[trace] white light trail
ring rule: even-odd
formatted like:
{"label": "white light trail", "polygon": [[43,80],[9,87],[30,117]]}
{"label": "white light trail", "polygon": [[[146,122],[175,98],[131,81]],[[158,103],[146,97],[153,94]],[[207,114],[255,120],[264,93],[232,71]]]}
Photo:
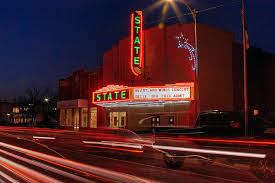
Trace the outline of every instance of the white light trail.
{"label": "white light trail", "polygon": [[219,150],[201,149],[189,148],[179,147],[165,146],[157,145],[153,145],[152,147],[157,149],[161,149],[172,150],[179,151],[192,152],[201,153],[214,154],[221,155],[238,156],[242,157],[259,158],[266,158],[266,154],[247,153],[243,152],[224,151]]}
{"label": "white light trail", "polygon": [[36,166],[44,169],[61,175],[64,176],[68,177],[77,181],[80,182],[95,183],[95,182],[78,176],[58,169],[45,164],[34,160],[30,160],[17,155],[11,153],[3,150],[0,150],[0,152],[25,162]]}
{"label": "white light trail", "polygon": [[20,171],[23,175],[27,175],[26,176],[25,178],[29,180],[27,181],[33,182],[37,182],[39,181],[41,183],[63,183],[56,179],[52,178],[27,167],[14,162],[2,157],[0,157],[0,162],[2,162],[1,165],[5,164],[5,163],[12,167],[18,171]]}
{"label": "white light trail", "polygon": [[4,178],[13,183],[19,183],[19,182],[8,175],[4,173],[1,171],[0,172],[0,176],[4,177]]}
{"label": "white light trail", "polygon": [[54,137],[43,137],[37,136],[33,136],[34,139],[43,139],[54,140],[56,138]]}
{"label": "white light trail", "polygon": [[113,146],[124,147],[128,147],[133,148],[142,149],[142,146],[141,145],[131,144],[121,142],[107,141],[96,142],[92,141],[81,141],[86,144],[91,144],[106,145]]}
{"label": "white light trail", "polygon": [[68,166],[69,167],[87,172],[91,173],[100,177],[110,179],[118,182],[125,183],[131,182],[134,183],[149,183],[153,182],[153,181],[142,178],[135,176],[123,173],[116,172],[114,171],[101,168],[90,165],[85,164],[61,158],[30,150],[19,147],[2,142],[0,142],[0,146],[5,147],[12,150],[23,153],[27,153],[53,162]]}
{"label": "white light trail", "polygon": [[225,151],[219,150],[201,149],[191,148],[179,147],[167,146],[143,144],[135,144],[137,145],[120,142],[108,141],[95,142],[91,141],[83,141],[83,143],[94,144],[104,145],[117,146],[126,147],[137,148],[142,149],[143,146],[146,146],[151,147],[157,149],[161,149],[179,151],[192,152],[199,153],[214,154],[218,155],[235,156],[243,157],[256,158],[266,158],[266,154],[249,153],[243,152]]}

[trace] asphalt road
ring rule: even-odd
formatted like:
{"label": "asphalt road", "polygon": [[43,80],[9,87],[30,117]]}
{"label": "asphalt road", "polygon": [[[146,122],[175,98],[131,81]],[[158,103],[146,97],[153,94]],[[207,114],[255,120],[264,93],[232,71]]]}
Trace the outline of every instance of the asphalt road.
{"label": "asphalt road", "polygon": [[[138,144],[133,145],[133,143],[125,142],[117,144],[116,139],[111,136],[108,140],[98,141],[99,134],[90,132],[76,132],[60,130],[43,129],[35,128],[34,129],[26,128],[2,127],[0,130],[0,176],[4,182],[100,182],[199,182],[203,183],[214,182],[262,182],[249,171],[252,163],[243,164],[239,163],[229,164],[227,158],[222,157],[212,154],[209,156],[179,159],[184,163],[180,168],[176,169],[167,168],[163,160],[163,152],[147,147],[140,148]],[[161,147],[186,147],[194,149],[218,148],[213,142],[205,144],[198,143],[191,140],[154,138],[146,137],[146,141],[152,141]],[[272,148],[264,148],[267,146],[253,147],[255,154],[250,147],[250,155],[259,154],[270,153]],[[230,146],[225,146],[221,147],[228,152],[234,150],[242,150],[245,148],[238,146]],[[275,180],[270,178],[268,182]],[[171,152],[164,150],[172,154],[175,152]]]}

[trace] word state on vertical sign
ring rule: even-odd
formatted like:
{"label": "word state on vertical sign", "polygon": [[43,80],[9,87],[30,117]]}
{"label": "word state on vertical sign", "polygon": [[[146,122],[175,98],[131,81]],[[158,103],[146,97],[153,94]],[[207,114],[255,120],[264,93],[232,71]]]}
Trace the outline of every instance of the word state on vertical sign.
{"label": "word state on vertical sign", "polygon": [[136,76],[140,76],[138,75],[142,74],[144,61],[144,53],[143,55],[144,50],[143,25],[143,18],[142,11],[136,11],[131,14],[131,69],[133,73]]}

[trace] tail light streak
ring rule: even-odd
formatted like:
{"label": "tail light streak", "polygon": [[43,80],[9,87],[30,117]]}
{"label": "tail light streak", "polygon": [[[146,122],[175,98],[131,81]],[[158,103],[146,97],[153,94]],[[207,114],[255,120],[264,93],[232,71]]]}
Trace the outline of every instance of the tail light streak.
{"label": "tail light streak", "polygon": [[4,178],[13,183],[19,183],[19,182],[8,175],[0,171],[0,176],[4,177]]}
{"label": "tail light streak", "polygon": [[114,146],[123,147],[127,147],[131,148],[142,149],[142,146],[140,145],[135,144],[123,143],[119,142],[107,141],[96,142],[92,141],[83,141],[83,143],[87,144],[91,144],[106,145]]}
{"label": "tail light streak", "polygon": [[111,147],[101,146],[94,146],[88,145],[85,147],[91,147],[98,148],[109,149],[123,151],[132,152],[139,153],[143,153],[143,151],[139,150],[126,149],[118,148]]}
{"label": "tail light streak", "polygon": [[[131,182],[136,183],[147,183],[152,182],[152,181],[123,173],[116,172],[114,171],[101,168],[90,165],[85,164],[69,160],[53,156],[38,152],[19,147],[2,142],[0,142],[0,146],[5,147],[12,150],[26,154],[26,153],[41,158],[57,163],[73,168],[90,173],[94,174],[94,175],[113,180],[118,182],[125,183]],[[53,182],[59,182],[57,181],[52,181]],[[48,182],[52,182],[50,181],[48,181]]]}
{"label": "tail light streak", "polygon": [[241,144],[252,145],[250,144],[257,145],[275,145],[275,141],[262,141],[242,140],[224,139],[215,139],[199,138],[181,137],[168,137],[160,136],[152,137],[154,136],[149,136],[149,138],[169,139],[174,140],[187,140],[192,141],[207,142],[222,143]]}
{"label": "tail light streak", "polygon": [[266,154],[264,154],[249,153],[241,152],[226,151],[218,150],[203,149],[191,148],[175,147],[167,146],[153,145],[153,148],[160,149],[170,150],[179,151],[192,152],[199,153],[214,154],[219,155],[236,156],[242,157],[257,158],[266,158]]}
{"label": "tail light streak", "polygon": [[52,172],[59,174],[63,176],[65,176],[80,182],[87,182],[94,183],[94,181],[89,181],[89,180],[78,176],[58,169],[45,164],[34,160],[30,160],[8,152],[3,150],[0,150],[1,153],[8,155],[12,157],[20,160],[25,162],[36,166]]}
{"label": "tail light streak", "polygon": [[205,149],[191,148],[180,147],[166,146],[159,145],[139,144],[135,144],[137,145],[126,143],[121,142],[105,141],[98,142],[88,141],[83,141],[83,143],[90,144],[106,145],[123,147],[127,147],[131,148],[142,149],[143,147],[144,146],[151,147],[155,149],[170,150],[175,151],[190,152],[208,154],[212,154],[230,156],[246,157],[251,158],[262,158],[262,159],[266,158],[266,154],[249,153],[243,152],[228,151],[218,150]]}
{"label": "tail light streak", "polygon": [[[61,182],[53,178],[46,176],[39,172],[31,169],[27,167],[14,162],[2,157],[0,157],[1,166],[4,165],[5,165],[11,169],[17,174],[18,174],[25,179],[28,180],[33,183],[42,183],[42,182],[46,183],[50,182],[61,183]],[[34,180],[36,179],[40,181],[38,181]]]}

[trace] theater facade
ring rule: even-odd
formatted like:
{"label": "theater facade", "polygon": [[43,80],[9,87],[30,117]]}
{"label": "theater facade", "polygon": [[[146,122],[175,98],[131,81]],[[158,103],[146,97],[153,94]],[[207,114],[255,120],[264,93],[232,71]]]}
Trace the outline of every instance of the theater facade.
{"label": "theater facade", "polygon": [[[195,123],[197,108],[201,111],[210,110],[234,110],[234,101],[233,72],[232,65],[234,58],[234,48],[235,42],[233,33],[203,24],[197,24],[198,49],[196,53],[194,42],[194,24],[176,24],[162,27],[158,26],[146,29],[143,28],[143,12],[137,11],[131,14],[131,21],[129,27],[129,36],[120,40],[117,44],[103,54],[103,66],[97,68],[97,72],[86,71],[82,69],[76,70],[70,76],[59,80],[59,100],[58,105],[60,121],[60,126],[71,129],[104,127],[117,128],[127,128],[133,130],[146,130],[155,125],[186,126],[192,127]],[[197,83],[199,91],[195,91]],[[199,99],[195,93],[199,92]],[[196,79],[197,70],[199,74]]]}

